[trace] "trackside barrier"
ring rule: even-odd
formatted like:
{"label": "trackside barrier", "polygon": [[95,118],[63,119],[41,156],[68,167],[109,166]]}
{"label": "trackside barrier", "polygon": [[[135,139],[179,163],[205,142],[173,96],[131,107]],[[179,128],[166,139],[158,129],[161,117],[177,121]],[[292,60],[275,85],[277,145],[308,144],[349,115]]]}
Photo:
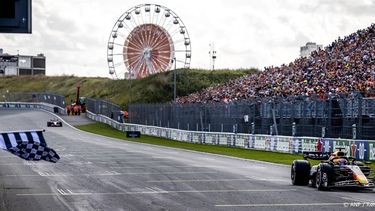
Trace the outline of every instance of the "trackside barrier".
{"label": "trackside barrier", "polygon": [[45,103],[38,103],[14,102],[0,102],[0,110],[13,110],[17,109],[22,110],[31,110],[40,109],[56,113],[56,111],[60,114],[66,114],[66,110],[63,108],[59,106],[51,104]]}
{"label": "trackside barrier", "polygon": [[354,157],[359,160],[375,160],[375,141],[365,140],[336,139],[332,138],[299,137],[253,134],[233,133],[209,132],[192,131],[144,125],[121,123],[102,115],[95,114],[88,111],[87,113],[87,117],[95,121],[104,123],[120,131],[139,131],[143,134],[153,136],[161,137],[184,142],[218,145],[226,145],[230,147],[234,147],[272,151],[287,153],[301,153],[304,151],[316,151],[316,144],[319,140],[322,144],[322,152],[331,152],[338,147],[344,147],[348,153],[348,155]]}
{"label": "trackside barrier", "polygon": [[[327,152],[331,152],[338,147],[344,147],[350,156],[354,157],[359,160],[375,160],[375,140],[362,140],[342,139],[326,138],[279,136],[254,134],[232,133],[208,132],[192,131],[169,128],[124,123],[120,123],[106,116],[94,114],[88,111],[87,116],[95,121],[105,123],[118,130],[123,131],[140,131],[142,134],[166,138],[174,140],[195,143],[219,145],[226,145],[232,147],[237,147],[251,149],[255,149],[288,153],[300,153],[304,151],[315,151],[318,140],[322,143],[322,151]],[[61,114],[67,114],[64,108],[52,104],[44,103],[6,102],[0,102],[0,110],[31,110],[40,109]]]}

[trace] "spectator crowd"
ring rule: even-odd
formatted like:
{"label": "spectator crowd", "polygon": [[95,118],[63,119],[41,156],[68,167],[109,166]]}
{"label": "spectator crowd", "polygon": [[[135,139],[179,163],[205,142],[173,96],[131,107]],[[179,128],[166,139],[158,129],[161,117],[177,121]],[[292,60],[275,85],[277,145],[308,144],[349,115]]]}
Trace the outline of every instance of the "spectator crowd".
{"label": "spectator crowd", "polygon": [[354,92],[359,92],[366,97],[375,97],[375,24],[372,25],[366,29],[360,30],[350,35],[343,38],[339,38],[330,45],[320,50],[312,52],[310,57],[301,57],[288,64],[284,64],[279,67],[267,67],[261,72],[247,75],[238,79],[232,80],[222,85],[215,86],[206,88],[205,90],[182,97],[176,98],[176,103],[199,103],[222,102],[229,102],[241,100],[250,100],[255,98],[274,97],[282,97],[315,96],[325,100],[328,96],[343,95],[349,95]]}

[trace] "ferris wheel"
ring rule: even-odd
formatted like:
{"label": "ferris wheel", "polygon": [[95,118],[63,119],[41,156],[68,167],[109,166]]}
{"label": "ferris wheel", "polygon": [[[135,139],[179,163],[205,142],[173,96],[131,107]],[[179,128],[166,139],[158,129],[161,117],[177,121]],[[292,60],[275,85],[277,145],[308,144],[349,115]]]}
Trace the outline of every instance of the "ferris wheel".
{"label": "ferris wheel", "polygon": [[108,40],[107,57],[109,72],[114,78],[123,79],[136,79],[145,77],[156,73],[168,71],[172,68],[189,68],[191,59],[191,47],[190,38],[187,30],[181,19],[170,9],[160,5],[152,4],[141,4],[130,9],[121,15],[116,22],[113,27]]}

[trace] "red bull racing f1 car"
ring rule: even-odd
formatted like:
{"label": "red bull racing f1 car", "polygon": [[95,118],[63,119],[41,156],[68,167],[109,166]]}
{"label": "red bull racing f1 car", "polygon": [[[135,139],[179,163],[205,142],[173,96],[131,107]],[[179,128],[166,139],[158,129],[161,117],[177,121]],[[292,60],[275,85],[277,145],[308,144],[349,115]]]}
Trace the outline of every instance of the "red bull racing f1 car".
{"label": "red bull racing f1 car", "polygon": [[[303,152],[304,160],[294,160],[291,169],[291,179],[293,185],[308,185],[311,180],[311,185],[319,190],[327,190],[331,188],[337,187],[369,188],[374,188],[374,179],[369,177],[371,172],[370,167],[366,166],[363,162],[357,161],[352,157],[347,157],[345,151],[344,153],[341,148],[337,151],[332,153],[316,152]],[[308,159],[322,161],[317,165],[311,166]]]}

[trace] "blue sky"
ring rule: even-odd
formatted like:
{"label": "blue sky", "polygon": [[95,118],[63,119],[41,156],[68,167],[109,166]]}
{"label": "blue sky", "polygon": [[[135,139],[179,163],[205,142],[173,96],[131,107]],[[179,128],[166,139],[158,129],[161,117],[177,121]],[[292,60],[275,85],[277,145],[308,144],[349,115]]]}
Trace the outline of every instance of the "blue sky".
{"label": "blue sky", "polygon": [[33,34],[0,34],[0,47],[6,52],[16,54],[18,49],[20,54],[33,55],[43,52],[47,58],[47,75],[61,75],[94,76],[109,77],[106,59],[106,53],[108,37],[115,22],[120,15],[132,7],[144,3],[160,4],[173,10],[184,22],[189,32],[192,45],[192,56],[191,67],[202,68],[209,68],[209,44],[213,42],[217,53],[216,68],[245,68],[256,67],[262,69],[266,66],[277,65],[290,62],[299,56],[299,48],[307,42],[315,42],[324,46],[329,44],[340,36],[344,36],[375,23],[375,0],[316,0],[312,1],[304,0],[208,0],[202,1],[160,0],[149,2],[143,2],[135,0],[71,0],[57,1],[43,0],[33,0]]}

